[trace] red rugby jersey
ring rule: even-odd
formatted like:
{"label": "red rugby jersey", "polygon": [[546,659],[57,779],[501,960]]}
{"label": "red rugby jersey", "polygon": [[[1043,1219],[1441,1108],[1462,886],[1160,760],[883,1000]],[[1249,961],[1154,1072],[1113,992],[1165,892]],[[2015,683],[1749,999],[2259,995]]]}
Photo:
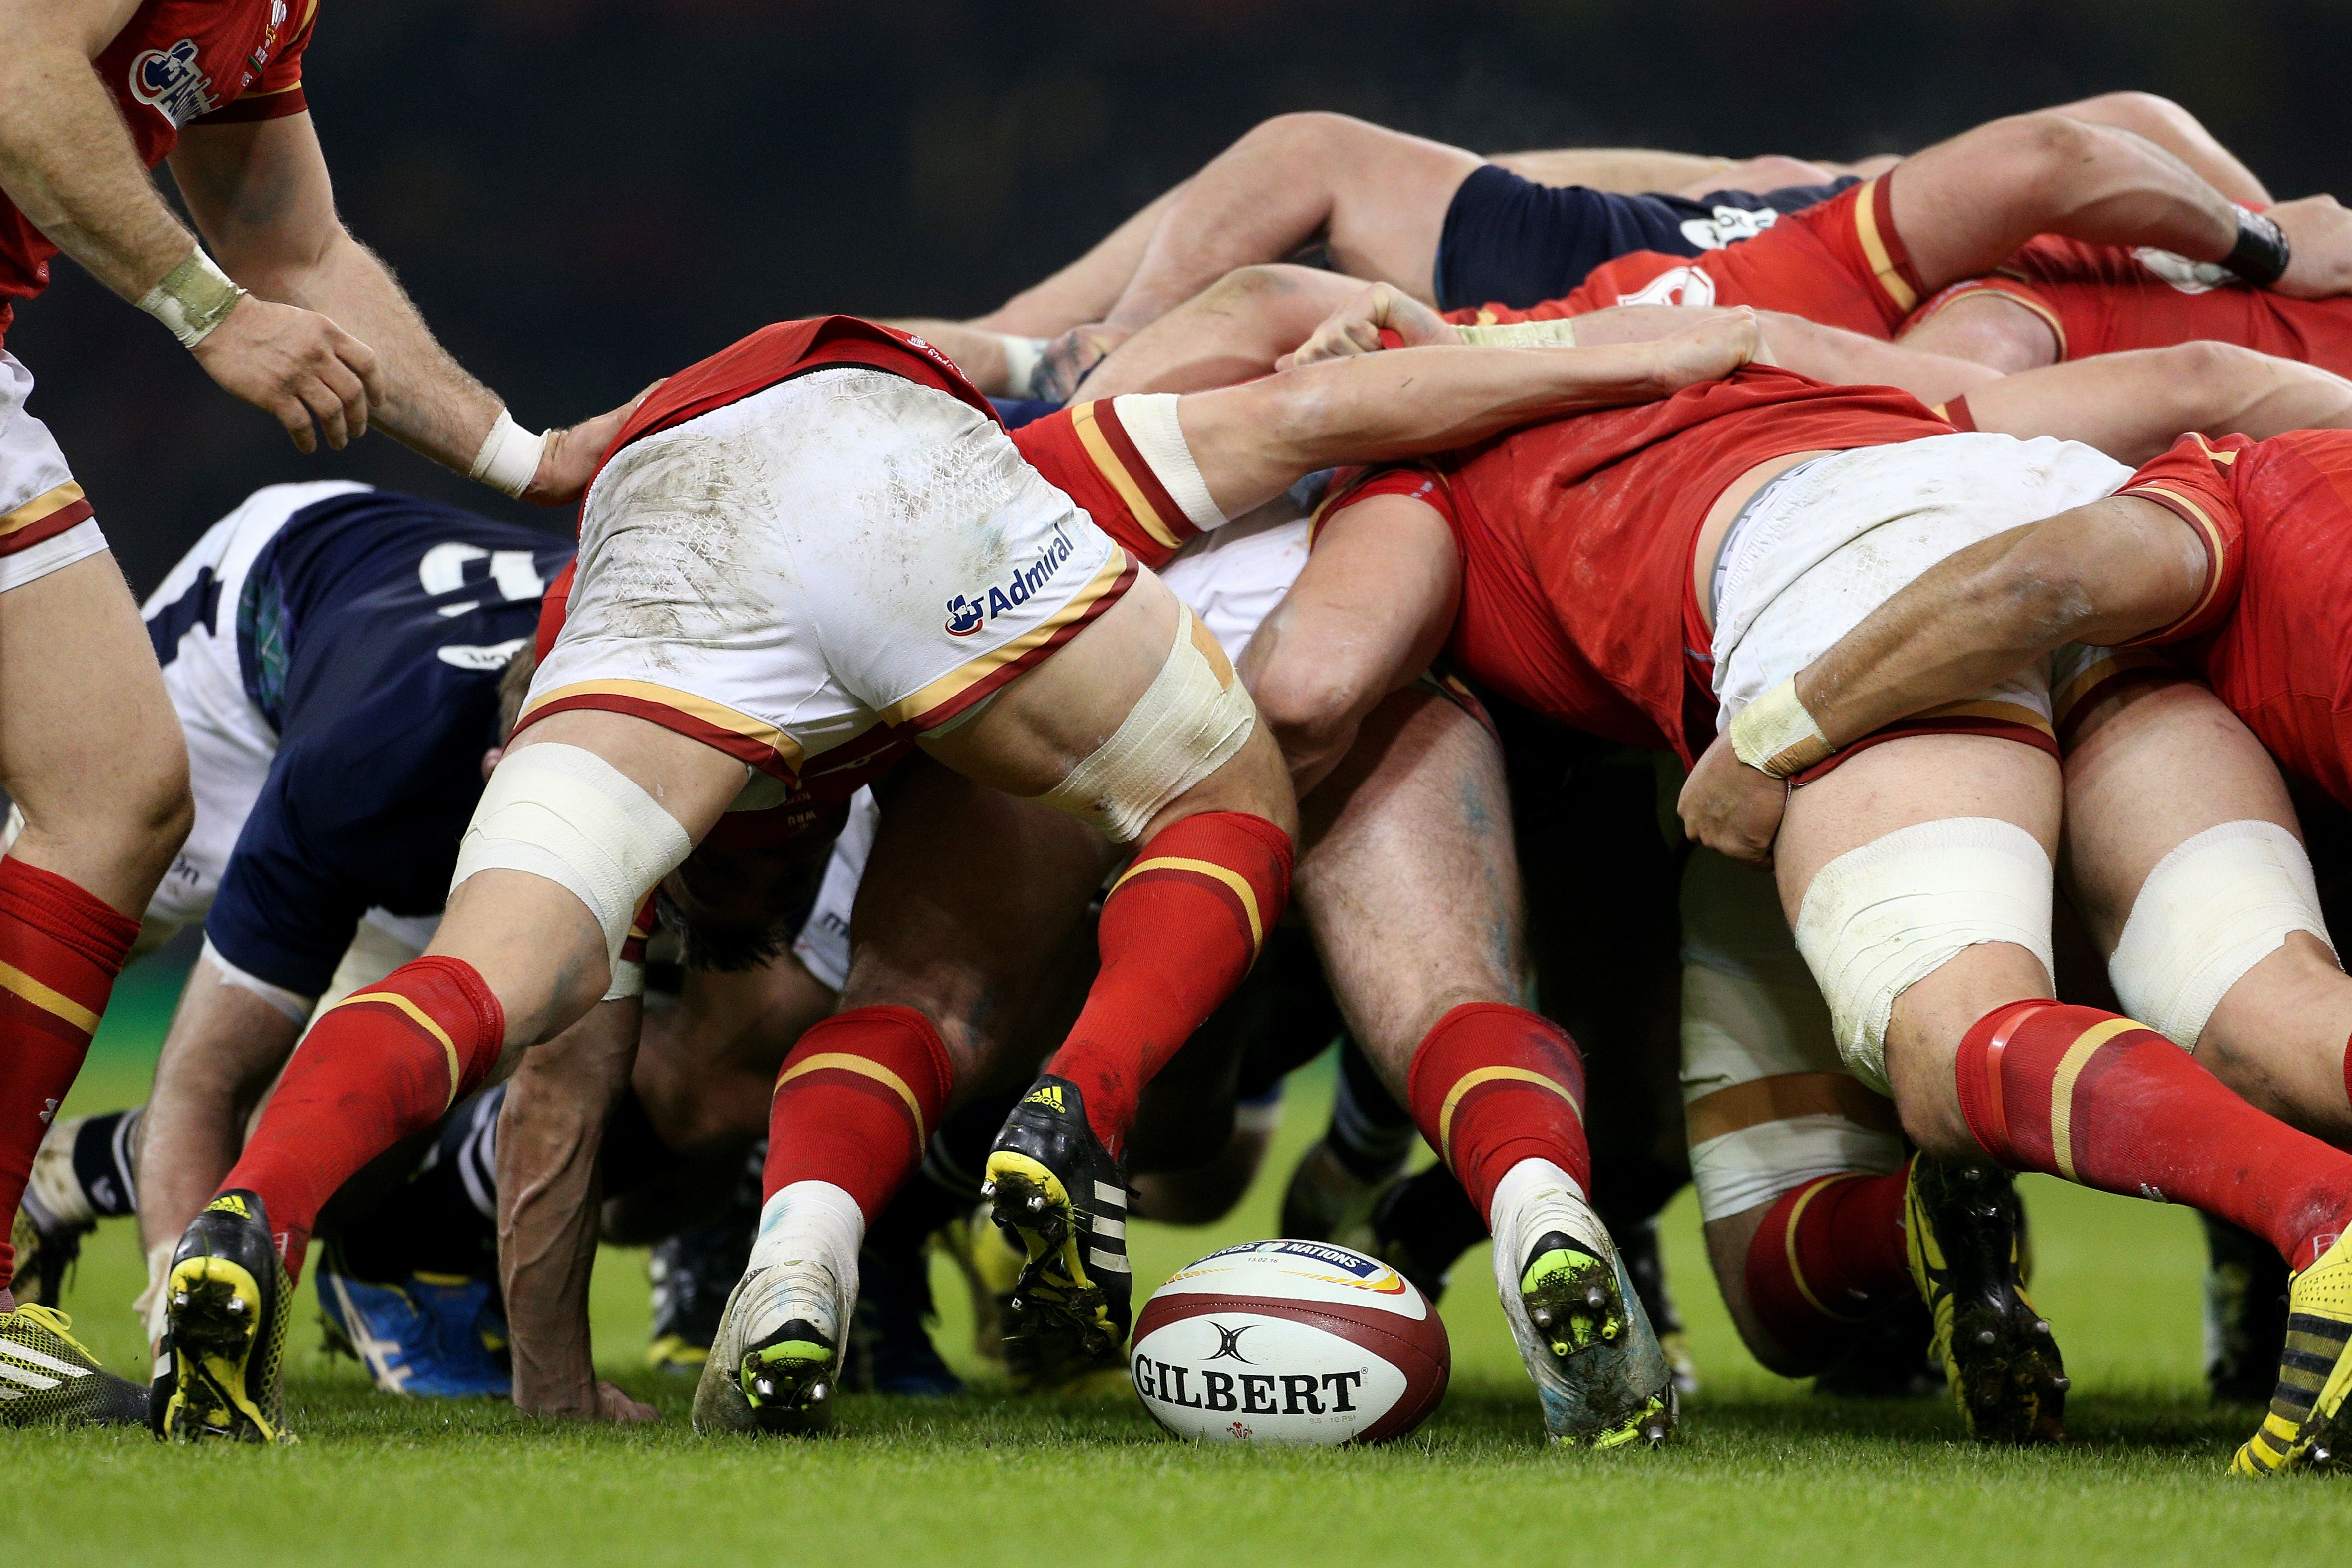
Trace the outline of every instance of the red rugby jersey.
{"label": "red rugby jersey", "polygon": [[[142,162],[151,169],[174,149],[182,130],[192,124],[260,121],[302,112],[301,58],[314,29],[317,0],[145,0],[92,65],[116,101]],[[0,339],[13,320],[14,301],[33,297],[45,289],[58,247],[0,193]]]}
{"label": "red rugby jersey", "polygon": [[1708,647],[1690,590],[1696,535],[1716,499],[1741,472],[1787,453],[1889,444],[1952,431],[1915,399],[1894,388],[1828,386],[1775,367],[1748,366],[1727,380],[1691,386],[1661,402],[1567,417],[1528,427],[1461,454],[1370,473],[1326,507],[1325,518],[1375,493],[1415,494],[1444,516],[1458,540],[1463,568],[1462,603],[1448,649],[1461,670],[1518,703],[1609,741],[1675,751],[1690,763],[1714,734]]}
{"label": "red rugby jersey", "polygon": [[2157,500],[2184,518],[2207,544],[2209,564],[2205,589],[2189,613],[2173,626],[2137,640],[2137,644],[2178,643],[2222,700],[2283,763],[2352,807],[2352,430],[2297,431],[2256,443],[2237,436],[2216,441],[2191,435],[2136,473],[2121,492]]}

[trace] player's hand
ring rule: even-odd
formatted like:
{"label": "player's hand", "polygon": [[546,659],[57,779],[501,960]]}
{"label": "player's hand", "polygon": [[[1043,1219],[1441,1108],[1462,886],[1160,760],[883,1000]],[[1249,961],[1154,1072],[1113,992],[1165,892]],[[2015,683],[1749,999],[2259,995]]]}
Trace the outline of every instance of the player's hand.
{"label": "player's hand", "polygon": [[1689,838],[1742,863],[1769,868],[1772,861],[1772,848],[1786,805],[1788,784],[1739,761],[1727,737],[1718,736],[1700,757],[1685,783],[1678,799],[1678,813]]}
{"label": "player's hand", "polygon": [[1438,313],[1387,283],[1375,283],[1326,319],[1295,352],[1276,362],[1278,372],[1381,350],[1381,330],[1396,331],[1405,346],[1461,343],[1460,333]]}
{"label": "player's hand", "polygon": [[2291,246],[2288,270],[2272,288],[2276,292],[2294,298],[2315,299],[2352,293],[2352,214],[2330,195],[2316,195],[2274,205],[2265,214],[2280,227]]}
{"label": "player's hand", "polygon": [[559,506],[576,500],[591,479],[604,451],[646,399],[667,378],[655,381],[619,407],[571,426],[548,430],[538,471],[522,493],[522,500],[543,506]]}
{"label": "player's hand", "polygon": [[1724,378],[1747,363],[1774,363],[1764,338],[1762,321],[1752,309],[1743,306],[1709,310],[1698,323],[1655,341],[1661,395],[1691,384]]}
{"label": "player's hand", "polygon": [[655,1407],[634,1399],[611,1383],[599,1381],[596,1385],[597,1408],[594,1419],[620,1426],[634,1426],[658,1422],[661,1416]]}
{"label": "player's hand", "polygon": [[374,351],[320,313],[247,295],[192,352],[200,364],[226,391],[277,417],[301,453],[314,453],[322,431],[330,448],[340,450],[366,431],[372,405],[385,400],[382,374]]}

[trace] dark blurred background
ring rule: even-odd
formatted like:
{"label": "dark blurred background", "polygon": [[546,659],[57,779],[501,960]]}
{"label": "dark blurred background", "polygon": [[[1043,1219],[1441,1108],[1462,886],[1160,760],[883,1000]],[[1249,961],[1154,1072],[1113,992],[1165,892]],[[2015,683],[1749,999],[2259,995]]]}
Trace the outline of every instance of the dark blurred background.
{"label": "dark blurred background", "polygon": [[[392,262],[445,342],[531,426],[599,411],[764,321],[818,310],[975,314],[1046,274],[1266,115],[1307,108],[1339,110],[1483,151],[1602,143],[1838,157],[1910,149],[1996,115],[2123,87],[2159,91],[2189,105],[2283,196],[2328,189],[2352,200],[2352,6],[2291,0],[1457,0],[1442,5],[1328,0],[1115,0],[1110,4],[987,5],[952,0],[325,0],[305,82],[347,221]],[[143,594],[210,521],[257,485],[285,479],[353,476],[569,527],[571,518],[509,504],[372,436],[346,454],[300,458],[268,418],[219,394],[162,330],[60,260],[54,287],[25,310],[8,342],[39,379],[32,408],[54,426],[137,590]]]}

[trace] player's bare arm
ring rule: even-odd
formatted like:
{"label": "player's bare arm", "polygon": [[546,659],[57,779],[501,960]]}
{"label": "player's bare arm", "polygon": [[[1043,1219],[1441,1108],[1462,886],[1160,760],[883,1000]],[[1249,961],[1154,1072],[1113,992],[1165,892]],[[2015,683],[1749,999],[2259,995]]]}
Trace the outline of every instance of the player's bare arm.
{"label": "player's bare arm", "polygon": [[607,1000],[543,1047],[524,1055],[503,1108],[498,1138],[499,1263],[514,1369],[513,1403],[527,1415],[635,1424],[657,1419],[655,1412],[595,1377],[588,1314],[588,1285],[597,1244],[597,1163],[605,1124],[627,1087],[638,1044],[643,1005],[638,998]]}
{"label": "player's bare arm", "polygon": [[379,388],[374,355],[368,346],[317,313],[236,295],[151,184],[116,109],[90,66],[137,7],[124,0],[7,0],[0,13],[0,185],[33,223],[115,294],[164,315],[225,389],[280,418],[301,450],[315,450],[314,420],[335,447],[366,427],[370,400]]}
{"label": "player's bare arm", "polygon": [[[256,294],[319,312],[359,333],[374,353],[373,417],[388,434],[438,463],[548,505],[573,498],[634,403],[570,428],[549,431],[529,474],[493,444],[513,427],[500,398],[468,374],[438,342],[384,262],[349,233],[335,212],[331,178],[309,113],[259,121],[190,127],[170,161],[190,208],[227,270]],[[362,430],[346,428],[336,410],[312,409],[333,447]],[[510,474],[489,471],[499,461],[516,465]],[[304,432],[289,421],[299,447]]]}
{"label": "player's bare arm", "polygon": [[1887,724],[1985,689],[2070,642],[2111,646],[2170,624],[2189,609],[2205,584],[2207,563],[2202,543],[2180,518],[2150,500],[2116,495],[1960,549],[1906,586],[1794,679],[1786,695],[1759,700],[1758,718],[1720,737],[1703,754],[1682,792],[1679,811],[1692,838],[1751,865],[1769,859],[1788,791],[1748,737],[1761,734],[1771,711],[1792,701],[1815,725],[1821,745],[1833,752]]}

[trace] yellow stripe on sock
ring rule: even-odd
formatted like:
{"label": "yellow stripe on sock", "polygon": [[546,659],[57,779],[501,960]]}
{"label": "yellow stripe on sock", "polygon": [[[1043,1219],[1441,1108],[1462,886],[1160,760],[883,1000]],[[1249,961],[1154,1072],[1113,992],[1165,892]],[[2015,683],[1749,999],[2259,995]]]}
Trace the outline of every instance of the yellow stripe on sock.
{"label": "yellow stripe on sock", "polygon": [[1441,1157],[1450,1161],[1450,1126],[1458,1104],[1472,1089],[1492,1081],[1522,1081],[1546,1089],[1560,1097],[1581,1123],[1581,1112],[1570,1091],[1557,1081],[1529,1069],[1508,1066],[1496,1066],[1475,1069],[1458,1079],[1448,1093],[1441,1107],[1440,1126]]}
{"label": "yellow stripe on sock", "polygon": [[0,961],[0,986],[72,1025],[86,1034],[94,1034],[100,1021],[100,1016],[12,965]]}
{"label": "yellow stripe on sock", "polygon": [[787,1068],[777,1080],[776,1093],[795,1078],[820,1070],[844,1070],[867,1077],[890,1088],[903,1100],[915,1127],[917,1149],[924,1148],[929,1137],[919,1100],[904,1079],[884,1066],[866,1058],[846,1053],[818,1053]]}
{"label": "yellow stripe on sock", "polygon": [[1114,883],[1113,893],[1129,879],[1145,871],[1156,869],[1178,869],[1208,876],[1227,885],[1241,900],[1249,924],[1254,955],[1262,945],[1263,935],[1261,917],[1255,892],[1247,879],[1235,870],[1218,863],[1191,858],[1160,857],[1138,861]]}
{"label": "yellow stripe on sock", "polygon": [[2123,1032],[2146,1027],[2128,1018],[2113,1018],[2087,1029],[2068,1047],[2054,1076],[2052,1091],[2051,1121],[2053,1157],[2061,1175],[2070,1182],[2078,1180],[2071,1151],[2071,1101],[2076,1080],[2096,1050]]}
{"label": "yellow stripe on sock", "polygon": [[352,995],[338,1005],[337,1009],[362,1003],[379,1003],[390,1005],[405,1014],[440,1043],[447,1058],[451,1091],[444,1108],[455,1102],[462,1081],[462,1065],[460,1057],[450,1036],[415,1003],[404,995],[390,992],[376,992]]}

